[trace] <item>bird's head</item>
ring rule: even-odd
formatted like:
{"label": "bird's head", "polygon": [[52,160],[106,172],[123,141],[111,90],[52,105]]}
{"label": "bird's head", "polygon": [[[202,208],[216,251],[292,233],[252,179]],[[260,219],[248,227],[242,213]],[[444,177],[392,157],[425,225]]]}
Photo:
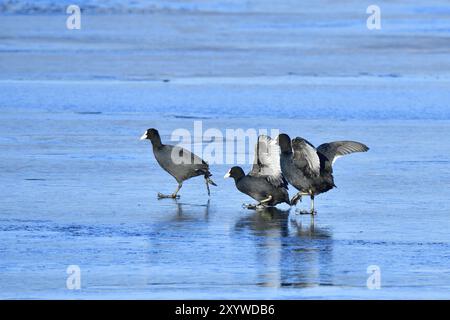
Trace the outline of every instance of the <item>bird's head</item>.
{"label": "bird's head", "polygon": [[140,140],[143,140],[148,139],[152,141],[152,142],[156,140],[160,140],[159,132],[155,129],[153,128],[149,128],[140,138]]}
{"label": "bird's head", "polygon": [[287,134],[281,133],[283,134],[279,134],[277,138],[277,141],[280,147],[282,153],[288,153],[292,152],[291,140],[289,136]]}
{"label": "bird's head", "polygon": [[224,178],[227,178],[231,177],[235,179],[236,181],[245,176],[245,174],[242,168],[238,166],[234,166],[225,174]]}

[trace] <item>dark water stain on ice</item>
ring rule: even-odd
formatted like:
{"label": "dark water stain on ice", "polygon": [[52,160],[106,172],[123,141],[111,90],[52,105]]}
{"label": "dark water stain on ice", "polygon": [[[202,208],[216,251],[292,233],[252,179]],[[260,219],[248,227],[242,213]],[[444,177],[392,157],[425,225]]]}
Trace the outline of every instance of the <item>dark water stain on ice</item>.
{"label": "dark water stain on ice", "polygon": [[76,114],[85,115],[98,115],[103,113],[99,111],[78,111],[80,112],[75,112]]}

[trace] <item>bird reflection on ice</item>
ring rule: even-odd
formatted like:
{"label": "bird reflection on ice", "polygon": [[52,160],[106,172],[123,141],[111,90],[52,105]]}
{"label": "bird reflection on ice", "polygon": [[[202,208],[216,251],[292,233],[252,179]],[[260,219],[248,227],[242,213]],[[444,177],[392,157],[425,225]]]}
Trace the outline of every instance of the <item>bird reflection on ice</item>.
{"label": "bird reflection on ice", "polygon": [[260,286],[276,288],[281,287],[312,287],[320,285],[332,285],[332,272],[331,268],[333,241],[330,230],[316,226],[312,218],[288,213],[290,210],[284,211],[274,207],[270,207],[256,212],[239,220],[236,225],[236,231],[250,231],[256,242],[256,256],[258,272]]}

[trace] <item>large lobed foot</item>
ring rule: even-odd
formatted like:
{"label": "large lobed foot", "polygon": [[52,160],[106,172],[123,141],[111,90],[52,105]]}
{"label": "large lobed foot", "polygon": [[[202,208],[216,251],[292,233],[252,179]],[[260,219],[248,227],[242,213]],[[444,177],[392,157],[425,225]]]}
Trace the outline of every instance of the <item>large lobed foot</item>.
{"label": "large lobed foot", "polygon": [[298,210],[294,211],[298,214],[303,215],[317,215],[317,211],[315,210],[311,211],[305,210]]}
{"label": "large lobed foot", "polygon": [[158,199],[168,198],[175,199],[179,199],[180,197],[180,195],[175,194],[165,195],[161,193],[158,193]]}
{"label": "large lobed foot", "polygon": [[244,204],[246,203],[242,204],[242,207],[246,209],[250,209],[252,210],[256,209],[256,206],[258,205],[254,204]]}
{"label": "large lobed foot", "polygon": [[243,208],[253,210],[258,210],[266,208],[266,206],[262,204],[258,203],[260,204],[245,204],[245,202],[242,206]]}

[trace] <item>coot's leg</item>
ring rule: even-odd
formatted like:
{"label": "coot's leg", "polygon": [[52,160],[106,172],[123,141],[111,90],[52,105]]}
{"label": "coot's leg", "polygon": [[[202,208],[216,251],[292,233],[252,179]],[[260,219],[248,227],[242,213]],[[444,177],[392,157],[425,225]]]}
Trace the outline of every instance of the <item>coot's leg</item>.
{"label": "coot's leg", "polygon": [[301,193],[300,197],[304,195],[309,195],[311,198],[311,209],[310,211],[304,210],[299,210],[295,212],[298,212],[300,214],[312,214],[312,215],[316,214],[316,211],[314,209],[314,194],[305,193]]}
{"label": "coot's leg", "polygon": [[256,209],[265,207],[267,202],[269,202],[273,199],[272,195],[269,195],[269,197],[265,199],[264,199],[257,204],[243,204],[242,207],[248,209]]}
{"label": "coot's leg", "polygon": [[208,195],[209,197],[210,195],[210,191],[208,179],[205,177],[205,181],[207,189]]}
{"label": "coot's leg", "polygon": [[298,192],[291,200],[291,204],[295,206],[299,200],[301,203],[302,197],[302,196],[301,192]]}
{"label": "coot's leg", "polygon": [[263,205],[267,204],[266,203],[271,201],[273,197],[271,196],[273,195],[269,195],[269,197],[259,202],[261,203],[258,204]]}
{"label": "coot's leg", "polygon": [[314,194],[311,194],[311,214],[313,215],[317,214],[317,213],[314,208]]}
{"label": "coot's leg", "polygon": [[302,196],[310,195],[309,193],[305,193],[300,191],[300,192],[297,193],[291,200],[291,205],[295,205],[294,206],[298,203],[299,200],[301,203],[302,199]]}
{"label": "coot's leg", "polygon": [[173,194],[169,195],[165,195],[161,193],[158,193],[158,198],[171,198],[175,199],[180,197],[180,196],[176,194],[178,193],[182,186],[182,182],[180,182],[179,181],[178,186],[176,190]]}

